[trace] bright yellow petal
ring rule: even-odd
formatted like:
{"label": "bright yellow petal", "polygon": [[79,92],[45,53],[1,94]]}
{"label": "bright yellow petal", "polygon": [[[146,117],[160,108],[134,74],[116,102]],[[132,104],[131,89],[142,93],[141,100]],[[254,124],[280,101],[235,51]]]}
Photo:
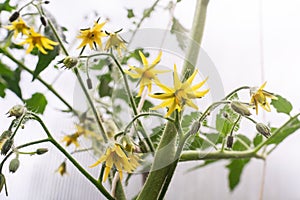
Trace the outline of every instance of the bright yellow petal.
{"label": "bright yellow petal", "polygon": [[139,53],[140,57],[142,60],[143,65],[147,68],[148,66],[148,62],[146,58],[142,52],[140,50]]}
{"label": "bright yellow petal", "polygon": [[105,182],[107,179],[109,175],[109,173],[111,169],[110,167],[106,166],[104,172],[103,182]]}
{"label": "bright yellow petal", "polygon": [[193,73],[186,81],[189,85],[191,85],[194,79],[198,72],[198,69],[196,69]]}
{"label": "bright yellow petal", "polygon": [[164,94],[159,94],[157,95],[153,94],[149,94],[149,96],[153,98],[165,100],[165,99],[174,98],[174,93],[166,93]]}
{"label": "bright yellow petal", "polygon": [[187,99],[185,103],[189,106],[197,110],[198,110],[198,106],[191,101],[193,100],[188,99],[188,101]]}
{"label": "bright yellow petal", "polygon": [[260,87],[258,90],[259,92],[259,90],[263,90],[263,89],[266,85],[267,82],[264,82]]}
{"label": "bright yellow petal", "polygon": [[169,99],[164,101],[160,104],[150,109],[152,110],[156,110],[162,108],[171,107],[175,101],[175,99],[173,98]]}
{"label": "bright yellow petal", "polygon": [[169,117],[175,110],[176,108],[176,104],[174,100],[173,103],[169,108],[168,106],[168,111],[165,116],[165,117]]}
{"label": "bright yellow petal", "polygon": [[208,76],[205,80],[193,86],[192,85],[192,90],[197,90],[203,86],[206,82],[208,80]]}
{"label": "bright yellow petal", "polygon": [[179,78],[177,70],[176,64],[174,64],[174,70],[173,74],[174,86],[175,90],[176,90],[180,88],[182,84]]}

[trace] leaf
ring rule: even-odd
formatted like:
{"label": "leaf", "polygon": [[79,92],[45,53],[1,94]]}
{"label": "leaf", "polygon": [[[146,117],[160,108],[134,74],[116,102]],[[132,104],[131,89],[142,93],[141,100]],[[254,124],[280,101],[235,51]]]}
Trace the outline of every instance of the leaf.
{"label": "leaf", "polygon": [[[147,100],[145,100],[142,108],[142,111],[149,111],[150,109],[150,108],[154,107],[154,104]],[[137,106],[140,101],[141,97],[135,97],[135,102]]]}
{"label": "leaf", "polygon": [[186,144],[187,144],[184,148],[184,150],[199,150],[199,149],[203,150],[208,148],[212,146],[213,145],[203,139],[203,137],[205,137],[212,142],[212,143],[217,144],[222,142],[222,137],[220,137],[220,135],[216,133],[209,133],[211,134],[206,134],[206,135],[202,137],[197,134],[190,138]]}
{"label": "leaf", "polygon": [[229,187],[231,191],[233,191],[235,187],[239,184],[240,180],[240,177],[242,173],[244,168],[246,165],[250,160],[251,159],[235,159],[237,160],[233,160],[225,167],[228,168],[229,172],[228,178],[229,182]]}
{"label": "leaf", "polygon": [[277,99],[272,99],[271,104],[276,110],[279,113],[284,113],[290,115],[290,111],[291,112],[293,108],[291,103],[286,99],[279,95],[276,95]]}
{"label": "leaf", "polygon": [[112,78],[110,74],[108,73],[109,74],[105,74],[98,77],[98,78],[100,82],[98,89],[98,93],[100,97],[111,96],[112,94],[113,88],[110,86],[109,85],[113,79]]}
{"label": "leaf", "polygon": [[152,129],[152,134],[150,136],[150,140],[152,141],[153,145],[155,148],[156,149],[159,143],[165,127],[165,125],[161,125],[159,126],[158,126]]}
{"label": "leaf", "polygon": [[0,62],[0,71],[4,73],[2,74],[1,72],[0,77],[5,81],[5,85],[3,82],[2,84],[6,86],[6,88],[10,90],[14,93],[21,99],[22,99],[22,92],[19,85],[21,74],[21,70],[22,69],[18,68],[14,71],[11,71],[7,66]]}
{"label": "leaf", "polygon": [[186,48],[187,38],[189,37],[185,37],[188,35],[188,29],[187,29],[174,17],[172,21],[172,25],[171,30],[170,29],[171,34],[175,34],[179,47],[183,50]]}
{"label": "leaf", "polygon": [[130,18],[128,19],[135,17],[135,15],[133,11],[133,9],[127,9],[127,18]]}
{"label": "leaf", "polygon": [[191,112],[190,114],[186,115],[185,114],[181,123],[182,128],[184,132],[188,132],[186,131],[190,130],[192,123],[196,120],[198,120],[201,115],[201,113],[199,112]]}
{"label": "leaf", "polygon": [[258,134],[254,137],[253,142],[253,143],[255,147],[259,145],[263,140],[263,136],[260,134]]}
{"label": "leaf", "polygon": [[[34,81],[39,74],[46,69],[49,65],[55,58],[58,54],[59,56],[59,49],[60,49],[58,45],[53,47],[55,48],[53,50],[49,50],[48,49],[47,54],[44,54],[39,51],[38,52],[38,62],[36,66],[33,74],[33,78],[32,81]],[[54,35],[50,30],[51,29],[47,27],[46,29],[45,27],[45,36],[46,36],[52,40],[54,40],[55,36]]]}
{"label": "leaf", "polygon": [[205,160],[202,164],[198,165],[195,166],[187,170],[186,173],[191,172],[195,170],[197,170],[210,164],[212,164],[218,161],[221,161],[219,160]]}
{"label": "leaf", "polygon": [[249,149],[244,145],[250,146],[251,144],[251,140],[246,136],[241,134],[237,134],[239,135],[236,135],[236,138],[234,143],[232,149],[238,151],[243,151]]}
{"label": "leaf", "polygon": [[144,54],[147,59],[150,55],[147,51],[146,53],[143,48],[138,48],[136,49],[127,56],[123,58],[121,64],[127,64],[128,60],[132,58],[140,62],[141,64],[142,62],[142,61],[140,57],[139,52],[140,51]]}
{"label": "leaf", "polygon": [[293,118],[288,124],[284,125],[276,130],[275,131],[277,132],[275,136],[271,137],[267,142],[267,144],[278,144],[280,143],[286,138],[300,128],[300,120],[299,122],[298,118]]}
{"label": "leaf", "polygon": [[[226,136],[231,130],[234,124],[235,120],[237,120],[238,116],[238,114],[231,109],[229,105],[225,105],[222,109],[221,108],[218,114],[217,113],[216,124],[216,129],[224,136]],[[239,122],[238,122],[236,127],[235,127],[234,131],[237,131],[239,127]],[[223,116],[226,115],[226,118]]]}
{"label": "leaf", "polygon": [[6,86],[7,85],[5,85],[0,82],[0,97],[4,98],[6,94],[5,92]]}
{"label": "leaf", "polygon": [[3,11],[11,12],[12,10],[16,9],[16,6],[11,6],[10,4],[10,0],[6,0],[4,3],[0,3],[0,13]]}
{"label": "leaf", "polygon": [[112,64],[111,63],[109,59],[110,58],[104,58],[106,59],[100,59],[98,63],[91,66],[90,69],[95,70],[102,70],[104,66]]}
{"label": "leaf", "polygon": [[45,110],[47,104],[47,100],[45,96],[43,94],[39,93],[34,93],[31,98],[23,101],[25,102],[27,108],[32,111],[41,114],[43,114]]}

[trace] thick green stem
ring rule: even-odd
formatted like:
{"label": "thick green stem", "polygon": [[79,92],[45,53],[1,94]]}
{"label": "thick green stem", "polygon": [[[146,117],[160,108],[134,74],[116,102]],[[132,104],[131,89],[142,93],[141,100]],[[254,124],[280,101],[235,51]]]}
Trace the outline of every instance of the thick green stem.
{"label": "thick green stem", "polygon": [[245,89],[250,89],[250,87],[248,86],[244,86],[240,87],[234,90],[225,97],[224,96],[224,100],[227,100],[228,99],[233,95],[239,91]]}
{"label": "thick green stem", "polygon": [[[78,114],[76,112],[68,102],[49,84],[42,79],[42,78],[38,76],[38,77],[35,78],[40,82],[50,91],[67,106],[69,110],[73,112],[74,114]],[[2,48],[0,48],[0,53],[1,53],[17,64],[18,66],[27,72],[33,75],[35,73],[27,67],[6,50]]]}
{"label": "thick green stem", "polygon": [[[177,161],[176,154],[179,153],[180,155],[182,148],[178,147],[176,152],[177,129],[169,121],[165,129],[158,147],[150,173],[142,190],[137,199],[140,200],[148,200],[157,199],[159,196],[163,199],[164,194],[160,195],[162,189],[165,187],[167,188],[170,181],[176,168],[178,162]],[[198,0],[196,6],[194,17],[191,33],[191,37],[192,41],[189,45],[186,53],[184,66],[182,74],[184,75],[184,81],[191,75],[195,68],[194,65],[197,61],[198,56],[202,39],[205,21],[206,17],[206,13],[207,7],[209,0]],[[164,165],[163,166],[166,166],[157,170],[157,165],[162,166],[161,161],[162,162],[165,162],[166,159],[170,164]],[[194,42],[198,43],[198,45],[193,45]],[[168,151],[161,151],[164,149],[168,149]],[[167,186],[164,186],[166,182]],[[172,172],[170,175],[170,171]]]}
{"label": "thick green stem", "polygon": [[199,55],[200,47],[202,40],[204,31],[206,16],[207,8],[209,1],[210,0],[197,0],[196,8],[190,36],[191,37],[191,41],[188,45],[182,72],[181,74],[184,76],[183,79],[184,80],[188,79],[195,69],[195,65],[197,64],[197,60]]}

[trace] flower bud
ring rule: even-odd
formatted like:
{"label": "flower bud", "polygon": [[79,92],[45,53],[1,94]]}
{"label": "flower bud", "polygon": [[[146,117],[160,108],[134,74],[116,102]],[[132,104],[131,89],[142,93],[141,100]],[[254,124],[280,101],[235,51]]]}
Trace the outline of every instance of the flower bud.
{"label": "flower bud", "polygon": [[135,145],[131,138],[127,135],[126,135],[122,137],[120,141],[122,145],[125,149],[125,150],[129,152],[133,152],[135,148]]}
{"label": "flower bud", "polygon": [[20,166],[20,162],[18,158],[13,158],[15,159],[12,159],[9,165],[9,171],[13,173],[15,173],[19,167]]}
{"label": "flower bud", "polygon": [[14,117],[18,118],[20,117],[26,112],[26,108],[22,105],[16,105],[12,107],[8,112],[9,116],[8,117],[16,116]]}
{"label": "flower bud", "polygon": [[4,185],[5,187],[6,181],[5,176],[2,174],[0,174],[0,194],[3,188]]}
{"label": "flower bud", "polygon": [[227,148],[230,148],[231,149],[233,145],[233,140],[234,140],[233,136],[229,135],[227,138]]}
{"label": "flower bud", "polygon": [[64,162],[66,161],[62,162],[58,169],[56,170],[59,174],[60,172],[61,177],[62,176],[67,173],[66,170],[66,162]]}
{"label": "flower bud", "polygon": [[192,135],[196,134],[199,130],[201,126],[201,123],[198,121],[194,121],[191,127],[191,130],[189,132],[190,135]]}
{"label": "flower bud", "polygon": [[0,137],[0,143],[5,139],[9,138],[11,136],[12,132],[9,130],[7,130],[3,132]]}
{"label": "flower bud", "polygon": [[47,22],[45,17],[43,15],[42,17],[41,15],[40,20],[43,26],[47,26]]}
{"label": "flower bud", "polygon": [[243,116],[250,116],[251,114],[247,107],[241,103],[237,101],[233,101],[232,103],[231,101],[231,108],[237,113]]}
{"label": "flower bud", "polygon": [[78,58],[77,57],[73,57],[67,56],[63,61],[64,66],[68,69],[70,69],[77,65],[78,61]]}
{"label": "flower bud", "polygon": [[88,89],[92,89],[93,88],[91,79],[89,78],[88,77],[87,82]]}
{"label": "flower bud", "polygon": [[269,127],[262,123],[257,123],[256,126],[256,130],[265,137],[267,138],[272,135],[271,134]]}
{"label": "flower bud", "polygon": [[6,140],[6,141],[3,145],[1,149],[1,153],[2,155],[6,155],[11,148],[13,144],[13,140],[11,139],[10,139]]}
{"label": "flower bud", "polygon": [[49,1],[44,1],[45,4],[49,4],[51,2]]}
{"label": "flower bud", "polygon": [[18,19],[18,18],[20,14],[17,10],[16,12],[15,12],[9,17],[9,21],[12,22]]}
{"label": "flower bud", "polygon": [[46,148],[40,148],[36,150],[36,154],[39,155],[40,155],[44,154],[48,152],[48,149]]}

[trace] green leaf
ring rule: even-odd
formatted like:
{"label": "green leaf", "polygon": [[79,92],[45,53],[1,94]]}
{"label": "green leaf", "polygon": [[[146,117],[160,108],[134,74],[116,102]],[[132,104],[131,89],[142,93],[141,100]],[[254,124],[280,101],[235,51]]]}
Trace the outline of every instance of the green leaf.
{"label": "green leaf", "polygon": [[132,58],[140,62],[141,64],[142,62],[142,61],[140,57],[139,52],[140,51],[144,54],[147,59],[150,55],[147,51],[146,53],[143,48],[138,48],[134,50],[135,51],[129,52],[131,53],[127,56],[123,58],[121,63],[123,64],[127,64],[128,60]]}
{"label": "green leaf", "polygon": [[249,146],[249,148],[251,144],[251,140],[246,136],[241,134],[237,134],[239,135],[236,135],[236,138],[234,143],[232,149],[236,151],[243,151],[249,149],[245,146]]}
{"label": "green leaf", "polygon": [[7,85],[5,85],[0,82],[0,97],[4,98],[6,94],[5,92],[6,86]]}
{"label": "green leaf", "polygon": [[[189,139],[184,148],[184,150],[199,150],[199,149],[203,150],[208,148],[212,146],[209,142],[206,141],[201,137],[197,134],[198,135],[195,135]],[[207,136],[205,137],[212,142],[212,143],[217,144],[222,142],[222,138],[219,134],[215,133],[211,133],[203,136],[203,137]]]}
{"label": "green leaf", "polygon": [[133,11],[133,9],[127,9],[127,18],[130,18],[128,19],[135,17],[135,15]]}
{"label": "green leaf", "polygon": [[[231,109],[229,105],[225,105],[222,109],[221,108],[218,114],[217,113],[216,124],[216,129],[224,136],[226,136],[231,130],[233,126],[235,121],[237,120],[238,116],[238,114]],[[239,127],[239,122],[238,122],[236,127],[235,127],[234,131],[237,131]],[[223,116],[226,115],[226,117]]]}
{"label": "green leaf", "polygon": [[[33,80],[31,81],[34,81],[39,74],[46,69],[49,65],[55,58],[58,54],[59,56],[59,50],[60,48],[58,44],[56,47],[55,45],[53,50],[47,50],[47,54],[44,54],[39,51],[38,52],[38,62],[34,71],[33,76]],[[49,27],[46,27],[45,30],[45,37],[46,35],[49,39],[54,40],[55,36],[54,35]]]}
{"label": "green leaf", "polygon": [[1,67],[3,71],[8,70],[3,74],[1,74],[0,77],[5,81],[7,89],[11,90],[14,93],[21,99],[22,99],[22,92],[19,85],[21,74],[21,70],[22,69],[18,68],[14,71],[8,71],[10,69],[1,63],[0,62],[0,69]]}
{"label": "green leaf", "polygon": [[41,114],[43,114],[45,110],[47,104],[47,100],[45,96],[43,94],[39,93],[34,93],[31,98],[24,101],[26,105],[27,108],[32,111]]}
{"label": "green leaf", "polygon": [[253,142],[253,143],[255,147],[259,145],[263,140],[263,136],[260,134],[258,134],[254,137]]}
{"label": "green leaf", "polygon": [[[150,109],[150,108],[154,107],[154,104],[149,101],[150,100],[145,100],[142,108],[142,111],[149,111]],[[140,101],[141,97],[135,97],[135,102],[137,106]]]}
{"label": "green leaf", "polygon": [[109,59],[110,58],[106,58],[104,59],[100,59],[98,63],[90,67],[90,69],[95,70],[102,70],[104,66],[110,65],[111,63]]}
{"label": "green leaf", "polygon": [[218,161],[221,161],[219,160],[205,160],[202,164],[198,165],[195,166],[187,170],[186,172],[191,172],[195,170],[197,170],[210,164],[212,164]]}
{"label": "green leaf", "polygon": [[112,94],[113,88],[109,85],[113,79],[112,78],[110,74],[108,73],[109,74],[105,74],[98,77],[98,78],[100,82],[98,89],[98,93],[100,97],[111,96]]}
{"label": "green leaf", "polygon": [[11,12],[12,10],[16,9],[16,6],[11,6],[10,4],[10,0],[6,0],[4,3],[0,3],[0,13],[3,11]]}
{"label": "green leaf", "polygon": [[229,172],[228,178],[229,182],[229,187],[231,191],[233,191],[235,187],[239,184],[241,175],[243,171],[243,170],[246,165],[250,160],[251,159],[235,159],[237,160],[233,160],[225,167],[228,168]]}
{"label": "green leaf", "polygon": [[152,134],[150,135],[150,139],[152,142],[154,147],[157,148],[157,147],[159,143],[165,127],[165,125],[161,125],[159,126],[158,126],[152,129]]}
{"label": "green leaf", "polygon": [[188,29],[187,29],[174,17],[172,21],[172,25],[171,30],[170,29],[171,34],[175,34],[179,47],[183,50],[186,48],[187,44],[187,38],[189,37],[185,37],[188,35]]}
{"label": "green leaf", "polygon": [[293,108],[291,103],[286,99],[279,95],[276,95],[277,99],[272,99],[271,104],[277,111],[279,113],[284,113],[290,115],[290,111],[291,112]]}
{"label": "green leaf", "polygon": [[[293,118],[288,124],[284,125],[276,130],[275,131],[277,132],[275,136],[271,137],[267,142],[267,144],[278,144],[280,143],[286,138],[300,128],[300,120],[299,122],[298,118]],[[273,130],[272,133],[274,133]]]}

